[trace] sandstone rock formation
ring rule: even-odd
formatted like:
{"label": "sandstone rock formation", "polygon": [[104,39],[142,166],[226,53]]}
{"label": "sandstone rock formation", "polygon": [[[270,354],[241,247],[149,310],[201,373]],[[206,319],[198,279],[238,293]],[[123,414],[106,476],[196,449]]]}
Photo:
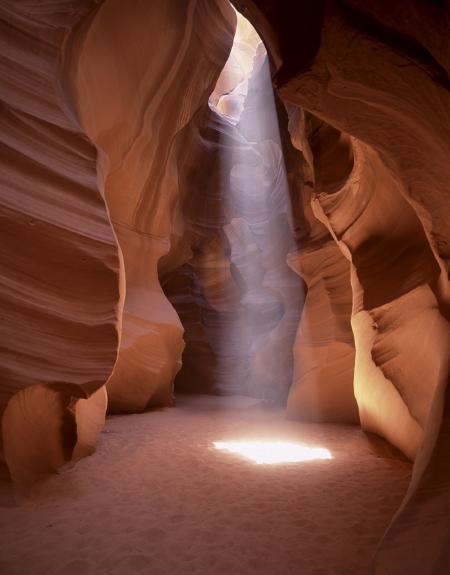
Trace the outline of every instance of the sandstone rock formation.
{"label": "sandstone rock formation", "polygon": [[287,414],[289,418],[316,421],[358,423],[359,417],[353,389],[355,352],[353,334],[351,327],[351,314],[353,297],[350,281],[350,264],[341,252],[326,226],[315,217],[311,205],[315,177],[313,156],[304,131],[305,117],[301,110],[292,105],[287,107],[289,112],[289,127],[293,144],[301,153],[300,158],[292,158],[292,150],[289,156],[291,165],[301,167],[301,177],[292,177],[293,181],[298,181],[293,199],[294,211],[297,217],[297,250],[289,254],[288,261],[292,268],[303,277],[308,289],[293,351],[295,368],[287,406]]}
{"label": "sandstone rock formation", "polygon": [[59,9],[36,2],[3,1],[0,7],[1,44],[0,135],[1,193],[0,197],[2,249],[0,254],[2,274],[0,285],[1,313],[1,384],[0,407],[2,451],[14,479],[21,483],[57,468],[77,454],[93,448],[96,433],[104,420],[106,397],[102,388],[114,365],[118,340],[117,324],[120,307],[118,251],[101,188],[97,184],[95,148],[80,129],[64,79],[62,59],[67,36],[89,9],[88,3],[59,2]]}
{"label": "sandstone rock formation", "polygon": [[[448,497],[449,466],[441,461],[448,447],[448,294],[448,160],[449,138],[448,45],[446,39],[450,14],[442,3],[408,3],[408,7],[354,0],[337,3],[297,3],[296,8],[263,1],[237,1],[268,44],[276,74],[275,79],[281,98],[314,114],[323,121],[311,122],[309,137],[315,164],[315,214],[325,223],[352,264],[353,309],[352,324],[356,343],[355,386],[363,427],[382,434],[416,461],[413,482],[404,504],[382,544],[374,567],[377,573],[417,572],[418,564],[429,565],[429,573],[443,573],[447,519],[441,510]],[[434,515],[433,530],[424,533],[426,514]],[[294,23],[296,10],[302,17],[301,30]],[[424,29],[433,29],[434,35],[424,35]]]}
{"label": "sandstone rock formation", "polygon": [[[450,250],[449,185],[450,116],[448,35],[450,16],[445,2],[350,0],[279,2],[268,0],[232,0],[264,39],[265,49],[247,22],[236,15],[228,0],[162,0],[123,2],[116,0],[56,0],[52,2],[0,0],[0,142],[2,238],[0,408],[2,457],[18,484],[34,480],[92,451],[103,422],[108,398],[110,411],[134,412],[172,403],[174,377],[180,390],[239,393],[286,401],[290,418],[332,422],[360,422],[364,430],[383,436],[415,463],[411,486],[375,557],[374,573],[444,573],[448,565],[449,438]],[[265,90],[272,75],[277,94]]]}
{"label": "sandstone rock formation", "polygon": [[2,423],[3,455],[14,478],[35,478],[93,447],[106,407],[105,391],[92,394],[108,381],[109,408],[114,411],[138,411],[150,406],[171,404],[173,379],[180,366],[183,328],[159,286],[157,271],[158,259],[168,251],[178,193],[176,167],[179,152],[175,138],[202,103],[207,101],[231,48],[236,16],[226,0],[212,2],[192,0],[181,7],[178,2],[134,3],[123,16],[123,4],[110,0],[97,7],[87,2],[62,2],[48,7],[36,2],[22,3],[19,8],[7,0],[2,3],[2,93],[2,208],[6,225],[1,228],[10,250],[2,253],[5,272],[2,288],[4,355],[2,359]]}
{"label": "sandstone rock formation", "polygon": [[177,136],[201,104],[207,100],[230,50],[235,24],[235,15],[230,5],[223,0],[211,2],[199,0],[183,3],[162,1],[153,3],[137,2],[131,4],[123,16],[123,2],[110,0],[100,6],[95,15],[78,33],[71,58],[74,72],[71,82],[83,128],[102,153],[101,168],[110,215],[123,257],[126,284],[120,348],[116,365],[107,385],[110,409],[114,411],[141,411],[147,407],[171,404],[173,379],[181,364],[183,329],[178,316],[160,288],[157,271],[159,259],[168,252],[178,192],[178,158],[183,152],[177,144]]}

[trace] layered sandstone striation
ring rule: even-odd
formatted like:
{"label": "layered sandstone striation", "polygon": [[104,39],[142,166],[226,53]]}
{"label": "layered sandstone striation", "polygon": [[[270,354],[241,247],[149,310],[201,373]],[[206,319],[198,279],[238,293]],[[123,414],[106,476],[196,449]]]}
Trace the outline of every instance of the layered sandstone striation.
{"label": "layered sandstone striation", "polygon": [[[302,1],[294,7],[249,0],[235,3],[243,8],[267,43],[272,54],[276,82],[281,98],[314,114],[305,130],[314,156],[315,193],[314,212],[329,229],[352,267],[353,313],[352,321],[356,351],[354,386],[363,427],[384,436],[416,461],[410,490],[379,551],[374,568],[377,573],[426,572],[444,573],[448,520],[443,509],[448,505],[450,468],[444,454],[448,449],[449,362],[448,287],[449,230],[448,225],[449,139],[448,48],[447,33],[450,16],[443,3],[411,2],[408,7],[382,2],[347,1],[338,3],[318,3],[313,7]],[[295,11],[302,15],[303,36],[294,22]],[[433,527],[428,529],[425,517],[434,515]]]}
{"label": "layered sandstone striation", "polygon": [[[160,0],[141,2],[58,0],[54,3],[1,1],[0,6],[1,75],[0,138],[2,249],[0,405],[2,457],[15,481],[26,483],[92,451],[103,423],[108,397],[110,410],[132,412],[173,403],[173,382],[184,358],[176,383],[182,390],[245,393],[278,400],[287,398],[288,417],[316,421],[355,422],[388,440],[416,463],[409,493],[380,546],[374,565],[375,573],[427,573],[444,573],[447,565],[449,462],[450,226],[448,203],[450,128],[448,28],[450,19],[443,2],[394,3],[356,0],[287,3],[264,0],[234,0],[264,39],[268,55],[249,24],[235,14],[227,0]],[[270,91],[269,61],[277,93]]]}
{"label": "layered sandstone striation", "polygon": [[104,419],[107,394],[99,389],[107,382],[110,411],[136,411],[173,402],[173,379],[181,364],[183,327],[158,282],[158,262],[177,238],[178,164],[183,151],[176,139],[212,91],[230,50],[237,16],[226,1],[159,2],[157,6],[136,1],[124,12],[122,3],[110,0],[97,6],[87,2],[61,2],[50,7],[32,1],[18,7],[9,1],[2,2],[2,67],[5,80],[2,85],[2,208],[6,225],[1,228],[10,250],[3,252],[2,313],[3,344],[2,431],[4,456],[14,478],[40,476],[91,450]]}
{"label": "layered sandstone striation", "polygon": [[100,165],[110,215],[123,257],[126,293],[122,321],[121,341],[117,362],[107,385],[110,409],[114,411],[141,411],[147,407],[169,405],[173,400],[173,380],[180,367],[183,347],[183,328],[175,311],[163,293],[158,278],[158,262],[169,250],[177,223],[179,159],[185,151],[179,144],[178,136],[200,106],[207,101],[230,50],[236,18],[231,6],[224,0],[194,0],[185,3],[161,1],[154,3],[134,2],[124,12],[122,1],[109,0],[100,6],[95,15],[79,31],[72,54],[72,85],[83,128],[98,148],[102,158]]}
{"label": "layered sandstone striation", "polygon": [[359,418],[353,385],[354,375],[355,349],[351,321],[353,295],[351,286],[350,263],[340,250],[326,226],[315,217],[311,206],[316,176],[313,156],[305,131],[305,115],[299,107],[288,105],[289,129],[292,140],[291,148],[287,143],[287,163],[291,175],[292,201],[296,224],[297,249],[288,255],[288,264],[306,281],[307,295],[298,328],[293,351],[294,359],[294,373],[287,404],[287,414],[290,418],[303,420],[348,423],[359,423]]}
{"label": "layered sandstone striation", "polygon": [[2,249],[0,255],[2,273],[0,283],[1,317],[0,407],[2,454],[12,476],[18,483],[25,483],[54,470],[70,459],[91,452],[105,416],[106,398],[103,386],[114,365],[119,337],[117,327],[120,304],[118,251],[96,170],[96,150],[80,128],[65,81],[64,48],[68,35],[90,8],[87,2],[59,1],[58,8],[37,2],[16,2],[5,0],[0,5],[1,78],[0,95],[1,235]]}

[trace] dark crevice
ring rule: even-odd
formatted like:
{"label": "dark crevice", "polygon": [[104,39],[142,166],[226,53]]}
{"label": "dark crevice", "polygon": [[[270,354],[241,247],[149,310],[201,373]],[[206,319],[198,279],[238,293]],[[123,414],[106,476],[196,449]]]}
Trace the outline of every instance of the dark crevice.
{"label": "dark crevice", "polygon": [[385,44],[393,51],[411,61],[416,66],[447,90],[450,90],[450,83],[448,74],[444,67],[439,64],[434,57],[425,47],[412,37],[387,27],[370,15],[359,10],[353,6],[349,6],[344,0],[338,0],[338,4],[340,11],[346,22],[361,33]]}

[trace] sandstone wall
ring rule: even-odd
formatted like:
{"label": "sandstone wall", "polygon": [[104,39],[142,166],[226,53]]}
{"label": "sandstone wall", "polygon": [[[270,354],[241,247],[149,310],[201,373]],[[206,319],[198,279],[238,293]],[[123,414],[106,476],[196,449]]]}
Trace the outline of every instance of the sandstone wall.
{"label": "sandstone wall", "polygon": [[2,454],[14,479],[20,483],[35,479],[55,469],[72,458],[91,451],[104,420],[106,397],[103,386],[113,367],[117,353],[120,304],[118,251],[96,170],[96,150],[81,130],[65,80],[65,48],[68,36],[77,24],[93,8],[89,2],[60,1],[51,5],[36,1],[16,2],[5,0],[0,4],[0,96],[1,238],[0,265],[2,270],[0,284],[1,317],[0,406]]}
{"label": "sandstone wall", "polygon": [[182,234],[176,229],[184,223],[177,218],[179,160],[183,153],[176,138],[202,104],[207,101],[230,50],[236,16],[227,2],[132,2],[124,12],[123,3],[109,0],[96,7],[92,2],[62,2],[49,6],[36,2],[13,3],[6,0],[1,5],[2,44],[2,158],[3,187],[1,201],[5,224],[1,231],[10,250],[3,252],[5,274],[2,284],[3,375],[2,398],[2,431],[4,456],[14,477],[38,477],[91,450],[104,419],[106,395],[103,385],[108,379],[109,408],[114,411],[135,411],[172,402],[173,379],[180,366],[183,329],[175,311],[164,296],[158,281],[158,261]]}
{"label": "sandstone wall", "polygon": [[[288,255],[288,264],[306,281],[307,293],[294,346],[294,374],[287,405],[287,414],[290,418],[314,421],[359,423],[359,416],[353,387],[355,356],[354,339],[351,324],[351,317],[353,297],[349,261],[342,253],[325,224],[318,220],[311,207],[316,178],[313,155],[305,131],[305,115],[299,107],[288,105],[289,129],[292,140],[291,148],[287,147],[287,162],[291,169],[294,184],[292,200],[296,222],[297,249]],[[328,168],[334,164],[326,161]],[[300,177],[295,175],[301,168]]]}
{"label": "sandstone wall", "polygon": [[[264,103],[233,62],[234,75],[215,90],[216,113],[206,107],[231,48],[236,19],[226,0],[164,0],[124,2],[108,0],[95,7],[92,2],[60,0],[56,3],[2,1],[0,7],[1,75],[0,139],[2,239],[1,326],[2,348],[0,402],[2,456],[18,483],[35,479],[92,450],[103,421],[106,405],[105,380],[112,411],[134,411],[172,403],[172,383],[181,364],[183,326],[161,288],[159,274],[167,280],[172,299],[189,330],[185,383],[205,375],[194,369],[200,359],[217,380],[227,373],[268,391],[290,357],[298,315],[299,294],[292,269],[304,279],[309,290],[294,345],[294,382],[288,400],[288,416],[316,420],[361,422],[364,429],[382,435],[416,462],[411,487],[380,548],[374,564],[375,573],[425,573],[417,566],[426,564],[429,573],[444,573],[447,565],[449,478],[449,263],[450,255],[448,42],[449,14],[442,2],[395,3],[353,0],[287,3],[264,0],[236,0],[266,42],[279,97],[288,105],[292,143],[302,154],[289,150],[283,125],[280,143],[259,127],[257,111]],[[245,325],[258,325],[263,336],[245,347],[246,335],[230,339],[240,348],[220,358],[217,333],[242,315]],[[268,188],[273,217],[262,217],[261,196],[244,184],[250,173],[252,182]],[[285,168],[294,211],[292,220],[278,207]],[[271,244],[268,234],[286,216],[282,242]],[[234,372],[233,354],[245,349],[244,370]],[[219,158],[232,148],[242,156],[223,167]],[[246,89],[254,90],[254,100],[244,104]],[[291,377],[277,383],[286,392]],[[237,110],[241,120],[227,121]]]}
{"label": "sandstone wall", "polygon": [[186,126],[202,103],[207,101],[230,50],[235,24],[235,13],[225,1],[192,0],[182,3],[176,1],[132,2],[126,7],[118,0],[109,0],[100,6],[94,17],[80,30],[73,54],[73,74],[71,80],[83,128],[102,153],[101,167],[108,206],[124,260],[126,289],[120,349],[117,363],[107,385],[110,409],[114,411],[140,411],[148,406],[171,405],[173,380],[181,365],[183,327],[177,315],[162,291],[158,277],[158,261],[170,250],[171,238],[176,241],[178,223],[177,218],[179,159],[185,151],[177,144],[177,135]]}
{"label": "sandstone wall", "polygon": [[[318,143],[314,152],[316,177],[322,172],[322,181],[316,182],[315,214],[329,227],[344,254],[352,261],[353,315],[352,322],[356,345],[355,388],[364,428],[381,433],[416,461],[411,486],[404,503],[382,543],[374,565],[376,573],[442,573],[445,569],[448,527],[448,519],[444,509],[448,506],[450,469],[448,464],[449,434],[448,296],[449,220],[448,214],[449,148],[448,37],[449,13],[444,3],[416,2],[403,3],[346,1],[309,3],[272,3],[260,0],[235,2],[244,9],[272,51],[276,85],[281,98],[305,109],[338,130],[315,127],[310,134],[310,141]],[[326,164],[343,167],[327,176]]]}

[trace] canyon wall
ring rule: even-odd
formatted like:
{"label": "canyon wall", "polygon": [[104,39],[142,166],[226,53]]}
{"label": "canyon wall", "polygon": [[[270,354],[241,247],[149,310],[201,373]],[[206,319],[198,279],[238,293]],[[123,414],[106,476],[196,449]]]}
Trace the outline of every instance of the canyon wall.
{"label": "canyon wall", "polygon": [[[289,394],[287,414],[290,418],[314,421],[359,422],[353,388],[354,348],[350,319],[352,300],[349,262],[341,253],[326,226],[317,220],[311,209],[311,155],[308,144],[296,142],[302,154],[290,142],[287,113],[282,103],[274,98],[266,54],[259,38],[247,21],[238,15],[238,24],[233,48],[210,99],[184,131],[180,192],[185,234],[160,262],[160,274],[164,290],[184,323],[186,347],[183,356],[183,366],[176,379],[176,389],[181,391],[247,394],[284,402]],[[309,288],[300,324],[306,283]],[[286,264],[302,278],[295,277]]]}
{"label": "canyon wall", "polygon": [[158,278],[158,261],[181,234],[178,230],[178,165],[183,152],[176,139],[211,93],[232,45],[236,15],[226,0],[178,2],[132,2],[124,13],[123,3],[109,0],[96,7],[90,2],[63,1],[49,7],[38,2],[13,3],[6,0],[1,5],[2,49],[2,176],[4,185],[1,198],[4,240],[10,250],[2,254],[5,272],[2,283],[2,427],[3,455],[14,479],[31,481],[92,450],[104,420],[106,405],[106,380],[110,411],[140,411],[148,407],[172,404],[173,379],[181,364],[183,329],[177,315],[162,292]]}
{"label": "canyon wall", "polygon": [[39,478],[73,458],[91,452],[103,423],[106,407],[104,384],[115,364],[118,341],[118,318],[120,313],[119,264],[118,251],[101,188],[97,183],[96,151],[80,128],[64,78],[64,50],[68,35],[93,6],[88,2],[59,1],[58,8],[37,2],[16,2],[5,0],[0,5],[1,78],[0,95],[1,234],[0,329],[1,349],[0,380],[1,453],[13,478],[20,484]]}
{"label": "canyon wall", "polygon": [[305,115],[301,109],[288,104],[289,130],[292,141],[291,147],[285,146],[287,163],[291,171],[292,202],[296,224],[297,249],[288,255],[288,263],[306,282],[307,294],[298,329],[293,351],[294,359],[294,373],[287,404],[287,417],[294,419],[342,423],[359,423],[359,416],[353,388],[355,355],[355,349],[351,321],[353,295],[350,278],[350,264],[337,245],[327,227],[314,215],[311,204],[315,186],[314,158],[305,133]]}
{"label": "canyon wall", "polygon": [[275,82],[280,98],[313,114],[304,129],[314,157],[314,213],[328,228],[345,256],[350,260],[353,297],[352,324],[356,348],[354,387],[363,427],[385,437],[415,460],[413,478],[406,498],[380,546],[374,565],[375,573],[443,573],[447,555],[449,483],[450,469],[448,462],[449,399],[448,250],[449,243],[448,188],[450,166],[448,158],[450,128],[448,82],[448,11],[442,3],[400,3],[347,1],[339,2],[297,3],[295,7],[262,1],[235,1],[259,31],[271,51]]}
{"label": "canyon wall", "polygon": [[177,315],[162,291],[158,277],[158,262],[169,250],[172,241],[177,242],[177,225],[184,225],[177,219],[179,196],[179,160],[186,151],[180,146],[178,136],[211,93],[231,47],[236,19],[234,11],[226,0],[193,0],[182,3],[175,1],[133,2],[124,10],[120,0],[108,0],[99,7],[94,17],[84,23],[72,45],[72,69],[71,84],[83,128],[98,148],[101,156],[100,167],[110,215],[123,257],[126,283],[120,347],[117,363],[107,385],[110,410],[133,412],[171,404],[173,400],[173,380],[180,367],[183,347],[183,328]]}
{"label": "canyon wall", "polygon": [[[229,76],[218,78],[231,49],[237,17],[226,0],[165,0],[124,2],[108,0],[98,5],[85,1],[59,0],[55,3],[1,1],[0,7],[1,51],[1,178],[2,250],[0,404],[2,457],[16,482],[35,479],[91,451],[104,420],[107,387],[110,410],[133,412],[173,403],[173,381],[180,368],[185,323],[187,345],[179,389],[238,392],[279,399],[286,396],[293,375],[287,406],[288,417],[320,421],[360,421],[365,430],[382,435],[415,462],[411,487],[374,560],[374,573],[415,573],[425,563],[430,574],[446,572],[448,535],[450,392],[448,387],[450,220],[448,210],[450,116],[448,39],[449,15],[442,2],[395,3],[351,0],[288,3],[265,0],[235,0],[234,4],[251,20],[266,44],[279,100],[268,103],[258,90],[268,66],[260,48],[252,62],[232,57]],[[308,292],[296,335],[303,284]],[[249,35],[242,43],[243,55],[255,48]],[[279,125],[262,123],[261,115],[278,118]],[[292,214],[281,205],[289,194]],[[223,338],[235,346],[223,351]]]}

